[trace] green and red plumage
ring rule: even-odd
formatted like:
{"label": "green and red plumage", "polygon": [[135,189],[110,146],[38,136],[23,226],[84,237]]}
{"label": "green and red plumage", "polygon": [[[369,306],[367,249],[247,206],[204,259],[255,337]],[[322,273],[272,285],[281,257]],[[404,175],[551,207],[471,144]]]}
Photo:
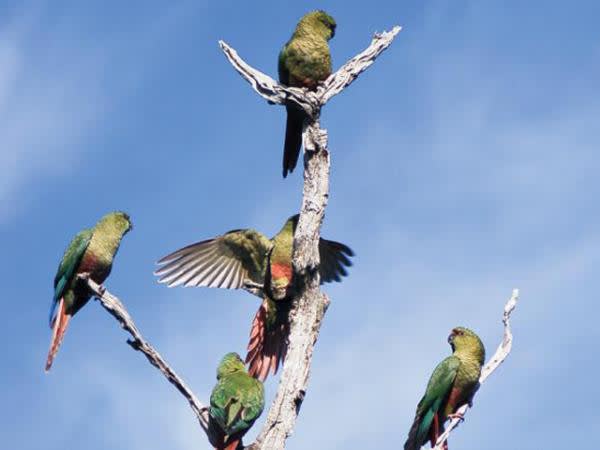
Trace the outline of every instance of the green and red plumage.
{"label": "green and red plumage", "polygon": [[242,438],[261,414],[264,407],[264,388],[262,383],[248,374],[243,361],[237,353],[228,353],[221,361],[217,370],[217,383],[212,392],[210,399],[208,436],[211,443],[217,450],[235,450],[242,447]]}
{"label": "green and red plumage", "polygon": [[[179,285],[243,289],[263,299],[252,323],[246,360],[249,364],[250,374],[264,380],[270,372],[275,373],[284,357],[287,349],[289,299],[293,280],[292,260],[293,238],[299,215],[294,215],[288,219],[278,234],[271,239],[259,232],[251,229],[234,230],[217,237],[190,245],[163,257],[158,263],[161,267],[155,272],[160,282],[172,287]],[[352,249],[337,242],[321,239],[319,245],[321,261],[320,270],[321,282],[341,281],[341,277],[347,275],[346,268],[351,265]]]}
{"label": "green and red plumage", "polygon": [[122,237],[132,228],[131,223],[128,215],[122,212],[114,212],[106,215],[91,229],[84,229],[75,236],[65,251],[54,280],[54,292],[50,314],[50,325],[53,331],[48,355],[45,370],[49,371],[64,337],[70,318],[82,308],[92,296],[86,286],[78,282],[77,275],[86,273],[99,284],[103,283],[110,273],[114,257],[118,250]]}
{"label": "green and red plumage", "polygon": [[426,392],[418,404],[414,420],[404,447],[405,450],[419,450],[428,440],[434,446],[439,436],[443,433],[446,420],[450,417],[463,405],[471,402],[473,396],[478,388],[481,371],[485,358],[485,349],[479,337],[472,331],[463,327],[453,329],[448,339],[453,351],[453,355],[445,359],[435,368],[427,386]]}
{"label": "green and red plumage", "polygon": [[[328,42],[335,35],[336,23],[333,18],[323,11],[314,11],[307,14],[300,19],[292,36],[282,49],[279,55],[278,63],[279,81],[283,84],[288,86],[315,89],[320,81],[324,81],[332,72],[331,57]],[[292,172],[296,166],[302,144],[302,135],[305,113],[289,104],[286,108],[287,115],[283,162],[283,177]]]}

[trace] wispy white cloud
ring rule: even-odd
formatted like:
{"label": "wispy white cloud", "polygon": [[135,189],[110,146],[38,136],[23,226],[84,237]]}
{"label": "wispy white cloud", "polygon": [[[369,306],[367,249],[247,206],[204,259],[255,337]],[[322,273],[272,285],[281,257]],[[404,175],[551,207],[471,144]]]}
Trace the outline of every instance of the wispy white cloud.
{"label": "wispy white cloud", "polygon": [[44,20],[44,9],[40,7],[23,7],[0,31],[0,225],[26,204],[31,190],[40,189],[48,179],[67,176],[79,167],[86,156],[85,139],[93,129],[103,126],[102,118],[117,106],[124,91],[132,92],[145,76],[161,45],[169,35],[169,31],[186,18],[186,14],[194,5],[184,2],[164,10],[161,15],[149,17],[133,25],[136,33],[110,34],[94,39],[93,35],[73,37],[72,24],[68,21],[58,21],[50,27]]}
{"label": "wispy white cloud", "polygon": [[61,176],[69,173],[77,163],[81,153],[76,144],[81,137],[102,113],[107,99],[98,74],[104,58],[80,48],[53,47],[35,39],[33,28],[28,21],[16,20],[0,33],[0,119],[0,222],[4,221],[23,205],[26,185],[49,176]]}

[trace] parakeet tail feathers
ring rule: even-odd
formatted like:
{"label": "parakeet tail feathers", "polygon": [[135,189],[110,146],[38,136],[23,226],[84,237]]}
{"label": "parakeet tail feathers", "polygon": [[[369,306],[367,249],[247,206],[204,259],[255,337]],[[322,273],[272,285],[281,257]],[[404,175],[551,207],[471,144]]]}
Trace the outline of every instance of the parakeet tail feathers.
{"label": "parakeet tail feathers", "polygon": [[407,440],[404,445],[404,450],[419,450],[422,444],[418,442],[418,433],[421,423],[422,418],[418,413],[415,417],[414,421],[409,432]]}
{"label": "parakeet tail feathers", "polygon": [[434,413],[433,417],[433,421],[431,425],[429,438],[431,446],[431,447],[435,447],[437,440],[441,433],[443,433],[443,424],[440,424],[439,417],[438,413]]}
{"label": "parakeet tail feathers", "polygon": [[71,316],[65,312],[65,304],[64,299],[61,298],[58,304],[56,315],[53,321],[53,329],[52,338],[47,358],[45,369],[47,373],[50,369],[54,359],[62,342]]}
{"label": "parakeet tail feathers", "polygon": [[[241,439],[237,439],[235,440],[231,441],[221,450],[237,450],[241,445]],[[216,450],[220,450],[222,449],[218,449]]]}
{"label": "parakeet tail feathers", "polygon": [[289,323],[287,319],[287,311],[289,307],[282,302],[279,302],[278,309],[285,309],[285,311],[276,311],[277,316],[273,323],[268,324],[269,305],[268,301],[264,300],[256,314],[252,324],[246,362],[249,366],[248,372],[252,376],[262,381],[264,381],[270,373],[275,374],[284,359],[287,352],[289,328]]}
{"label": "parakeet tail feathers", "polygon": [[283,162],[283,176],[284,178],[293,171],[297,164],[302,144],[302,136],[304,117],[304,113],[290,106],[287,106],[287,115]]}
{"label": "parakeet tail feathers", "polygon": [[209,440],[212,446],[217,450],[237,450],[238,448],[242,448],[242,435],[245,433],[237,433],[227,436],[212,417],[209,419],[208,434]]}

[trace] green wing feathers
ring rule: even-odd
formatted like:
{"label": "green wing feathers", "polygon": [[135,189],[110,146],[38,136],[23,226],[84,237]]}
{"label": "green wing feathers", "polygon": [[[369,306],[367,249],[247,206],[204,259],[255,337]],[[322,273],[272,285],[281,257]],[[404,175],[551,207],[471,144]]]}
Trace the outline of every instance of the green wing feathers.
{"label": "green wing feathers", "polygon": [[278,63],[278,74],[280,82],[285,85],[289,85],[289,71],[286,65],[287,53],[287,43],[282,49],[279,54]]}
{"label": "green wing feathers", "polygon": [[279,56],[279,72],[280,82],[289,86],[315,88],[319,82],[324,80],[331,74],[332,68],[329,46],[325,39],[314,36],[308,37],[293,37],[283,48]]}
{"label": "green wing feathers", "polygon": [[210,415],[218,424],[224,433],[228,436],[247,431],[262,412],[264,407],[264,389],[262,383],[251,377],[245,372],[240,371],[228,375],[221,378],[215,387],[211,395],[210,401],[211,405],[210,410]]}
{"label": "green wing feathers", "polygon": [[73,280],[73,278],[89,244],[93,233],[93,229],[85,229],[80,232],[74,237],[65,251],[54,279],[54,293],[50,313],[50,325],[52,328],[52,324],[58,302],[62,297]]}
{"label": "green wing feathers", "polygon": [[352,266],[352,262],[349,258],[354,256],[354,252],[347,246],[341,243],[324,239],[320,239],[319,245],[320,263],[320,269],[321,283],[331,282],[333,281],[340,282],[342,277],[347,276],[346,268]]}
{"label": "green wing feathers", "polygon": [[244,288],[247,283],[263,284],[267,256],[272,244],[266,236],[252,229],[234,230],[216,238],[199,242],[180,249],[160,259],[157,264],[161,266],[155,273],[159,277],[159,282],[165,283],[170,287],[181,285],[226,288],[231,289]]}
{"label": "green wing feathers", "polygon": [[425,394],[419,403],[417,407],[416,415],[407,440],[404,446],[404,450],[419,450],[422,445],[428,440],[432,424],[436,416],[441,410],[450,393],[460,365],[460,360],[455,356],[450,356],[442,361],[435,369],[429,381]]}

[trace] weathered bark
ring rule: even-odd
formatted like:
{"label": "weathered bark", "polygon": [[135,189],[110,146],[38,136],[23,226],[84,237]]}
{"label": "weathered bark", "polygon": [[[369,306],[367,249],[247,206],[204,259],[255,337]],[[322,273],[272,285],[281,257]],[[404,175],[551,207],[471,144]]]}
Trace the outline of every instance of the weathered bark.
{"label": "weathered bark", "polygon": [[[398,25],[390,31],[375,35],[369,47],[346,63],[326,80],[314,91],[283,86],[268,76],[251,67],[240,58],[235,50],[220,40],[220,46],[233,66],[252,86],[256,92],[272,104],[295,104],[307,113],[308,119],[303,134],[304,154],[304,176],[303,195],[299,221],[294,238],[293,266],[295,273],[293,304],[289,314],[290,324],[289,344],[276,397],[271,406],[264,426],[256,441],[248,447],[257,450],[277,450],[285,448],[285,441],[292,433],[308,384],[313,351],[329,300],[320,289],[318,241],[329,193],[329,157],[327,133],[319,124],[321,108],[334,96],[350,85],[392,42],[401,29]],[[150,344],[141,335],[129,314],[119,299],[91,280],[86,278],[87,283],[102,305],[134,339],[127,341],[134,349],[142,352],[153,365],[160,370],[188,401],[203,429],[207,431],[208,416],[207,409]]]}
{"label": "weathered bark", "polygon": [[[277,394],[269,410],[265,424],[256,441],[248,447],[254,450],[284,450],[286,440],[293,432],[296,420],[307,389],[313,352],[329,301],[327,297],[320,289],[318,242],[329,194],[329,172],[330,164],[327,131],[320,127],[321,108],[334,96],[350,85],[392,42],[401,29],[397,26],[390,31],[375,35],[369,47],[346,63],[313,91],[283,86],[265,74],[253,68],[240,58],[236,51],[222,41],[218,42],[226,56],[233,66],[268,103],[284,105],[291,103],[305,111],[308,117],[303,135],[304,153],[304,181],[302,202],[299,221],[294,238],[293,264],[295,273],[293,304],[289,314],[290,324],[289,344],[286,358],[284,362]],[[88,277],[82,277],[104,307],[133,338],[127,341],[133,349],[142,352],[153,366],[159,369],[167,379],[186,398],[205,432],[208,427],[208,410],[160,355],[143,337],[120,300]],[[512,337],[509,320],[518,300],[518,290],[514,291],[504,310],[504,338],[493,357],[483,368],[480,380],[480,385],[502,363],[511,351]],[[437,442],[434,450],[441,450],[449,435],[462,419],[457,417],[451,420],[446,429]],[[469,406],[464,404],[457,413],[464,415]]]}
{"label": "weathered bark", "polygon": [[206,407],[200,402],[192,391],[167,363],[162,357],[143,337],[122,302],[103,287],[86,276],[80,276],[81,280],[86,282],[90,290],[105,309],[110,314],[121,324],[122,328],[133,337],[126,341],[133,349],[142,352],[153,366],[160,370],[167,379],[188,401],[202,428],[207,432],[208,428],[208,412]]}
{"label": "weathered bark", "polygon": [[329,170],[330,164],[327,133],[319,124],[321,108],[334,96],[350,85],[391,43],[401,28],[397,26],[390,31],[375,35],[369,47],[344,65],[314,91],[283,86],[268,76],[253,68],[240,58],[236,51],[221,40],[220,45],[226,56],[233,66],[251,85],[255,91],[271,104],[293,104],[303,109],[309,118],[303,134],[303,142],[305,151],[303,195],[299,221],[294,238],[293,264],[295,276],[295,293],[289,317],[290,321],[289,345],[276,397],[271,406],[264,426],[255,443],[250,446],[253,450],[284,450],[286,440],[292,433],[307,389],[313,352],[329,301],[327,297],[320,289],[318,242],[329,194]]}

